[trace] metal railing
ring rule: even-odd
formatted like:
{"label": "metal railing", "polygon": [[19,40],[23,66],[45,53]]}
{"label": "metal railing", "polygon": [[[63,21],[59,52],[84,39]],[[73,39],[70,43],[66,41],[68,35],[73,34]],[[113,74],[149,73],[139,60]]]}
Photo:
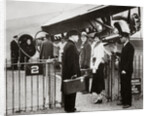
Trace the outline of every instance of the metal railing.
{"label": "metal railing", "polygon": [[[49,108],[53,108],[57,105],[61,104],[61,97],[60,99],[61,93],[60,88],[61,84],[61,80],[60,77],[61,77],[60,73],[61,71],[60,70],[56,70],[55,65],[55,61],[49,62],[40,61],[40,62],[29,63],[25,62],[25,63],[10,64],[10,62],[6,60],[6,65],[5,69],[6,73],[6,115],[9,114],[13,114],[23,112],[34,111]],[[42,66],[42,74],[34,74],[28,75],[27,72],[27,68],[31,68],[30,71],[35,72],[40,68],[35,66]],[[11,69],[13,68],[7,68],[11,65],[17,65],[18,69],[16,70]],[[23,65],[24,69],[21,69],[21,66]]]}
{"label": "metal railing", "polygon": [[[104,71],[105,79],[105,85],[106,97],[108,101],[116,100],[120,99],[120,78],[119,69],[116,68],[115,61],[115,56],[113,56],[112,55],[111,60],[109,60],[105,65],[105,73]],[[134,71],[133,69],[132,79],[131,82],[135,79],[139,80],[140,81],[136,83],[141,87],[137,89],[140,89],[138,90],[140,95],[144,94],[143,93],[143,55],[135,55],[134,57],[133,66]],[[133,91],[132,93],[134,93]],[[138,95],[138,92],[137,93]]]}
{"label": "metal railing", "polygon": [[[29,63],[26,62],[24,63],[11,64],[10,62],[6,60],[6,64],[5,68],[6,74],[6,115],[9,114],[13,114],[23,112],[29,112],[41,110],[46,109],[51,109],[57,106],[61,107],[63,100],[62,102],[61,85],[61,68],[56,68],[56,61],[47,62],[43,61],[40,61]],[[104,73],[105,77],[105,85],[106,97],[108,101],[111,101],[116,100],[120,98],[120,78],[118,69],[116,69],[115,64],[115,56],[112,56],[111,58],[105,65]],[[141,82],[141,92],[142,94],[143,86],[143,56],[141,55],[136,55],[134,58],[134,64],[133,62],[134,67],[134,71],[132,77],[133,78],[140,78]],[[33,70],[33,72],[36,71],[35,64],[37,65],[38,64],[42,66],[42,74],[36,75],[28,75],[27,72],[27,67],[30,67],[30,71]],[[17,65],[18,69],[17,70],[9,69],[8,67],[12,66],[10,65]],[[81,70],[85,72],[84,73],[88,74],[88,72],[91,76],[91,71],[90,73],[85,70]],[[24,69],[20,69],[22,65],[24,65]],[[33,66],[32,68],[29,66]]]}

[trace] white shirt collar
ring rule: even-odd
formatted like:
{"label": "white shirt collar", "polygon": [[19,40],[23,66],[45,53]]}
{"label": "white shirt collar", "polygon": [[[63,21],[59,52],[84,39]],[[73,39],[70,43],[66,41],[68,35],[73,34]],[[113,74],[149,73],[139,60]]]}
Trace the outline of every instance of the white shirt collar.
{"label": "white shirt collar", "polygon": [[12,39],[17,43],[19,42],[15,39]]}
{"label": "white shirt collar", "polygon": [[125,47],[126,45],[129,41],[128,39],[124,44]]}

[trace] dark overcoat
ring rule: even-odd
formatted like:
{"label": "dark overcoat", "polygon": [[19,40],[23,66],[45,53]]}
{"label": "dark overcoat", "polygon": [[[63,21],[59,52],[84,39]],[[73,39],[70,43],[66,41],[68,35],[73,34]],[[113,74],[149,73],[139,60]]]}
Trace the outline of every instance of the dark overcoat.
{"label": "dark overcoat", "polygon": [[19,55],[19,47],[16,41],[14,40],[12,40],[10,45],[11,53],[11,59],[18,59]]}
{"label": "dark overcoat", "polygon": [[63,80],[68,79],[72,79],[70,78],[74,75],[80,76],[80,72],[79,61],[79,53],[76,47],[75,43],[70,40],[68,40],[68,41],[64,48],[63,59],[62,66],[63,64],[62,73],[62,78]]}
{"label": "dark overcoat", "polygon": [[80,56],[80,62],[81,68],[86,69],[86,68],[90,68],[91,52],[91,47],[89,43],[87,42],[86,42],[81,49]]}
{"label": "dark overcoat", "polygon": [[51,41],[47,40],[48,41],[44,41],[42,44],[40,54],[40,59],[46,59],[53,58],[53,45]]}
{"label": "dark overcoat", "polygon": [[12,69],[17,69],[17,64],[13,64],[18,62],[19,54],[19,48],[18,43],[14,40],[12,40],[10,44],[11,54],[11,59],[12,67],[11,65]]}
{"label": "dark overcoat", "polygon": [[[66,79],[72,79],[70,78],[74,75],[80,76],[79,60],[79,53],[76,47],[75,43],[70,40],[68,40],[68,41],[64,48],[63,58],[62,67],[62,81]],[[66,96],[63,92],[64,104],[64,110],[68,112],[73,112],[75,109],[75,105],[76,93],[71,94],[67,95]],[[62,83],[62,93],[63,91],[63,81]]]}
{"label": "dark overcoat", "polygon": [[[129,42],[122,48],[121,58],[120,65],[120,69],[121,83],[121,91],[122,103],[125,105],[131,105],[132,101],[131,85],[131,80],[133,69],[133,63],[134,53],[134,49],[133,45]],[[127,74],[122,74],[121,72],[124,70],[126,73]]]}
{"label": "dark overcoat", "polygon": [[132,73],[133,71],[133,63],[134,49],[133,45],[129,42],[122,48],[121,58],[120,65],[120,71],[125,70],[127,72]]}

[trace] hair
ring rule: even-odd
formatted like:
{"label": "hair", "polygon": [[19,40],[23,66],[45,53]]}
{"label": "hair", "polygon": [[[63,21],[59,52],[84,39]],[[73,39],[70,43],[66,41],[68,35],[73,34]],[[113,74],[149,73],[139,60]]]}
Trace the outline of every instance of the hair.
{"label": "hair", "polygon": [[67,38],[68,38],[74,35],[79,35],[79,32],[76,30],[72,30],[67,33]]}

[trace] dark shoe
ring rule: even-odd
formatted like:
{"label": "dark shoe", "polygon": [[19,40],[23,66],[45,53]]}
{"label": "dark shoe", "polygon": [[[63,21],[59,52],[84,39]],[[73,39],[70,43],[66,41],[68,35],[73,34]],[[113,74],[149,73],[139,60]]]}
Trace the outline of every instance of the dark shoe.
{"label": "dark shoe", "polygon": [[74,109],[64,110],[68,113],[76,112],[77,110],[75,107]]}
{"label": "dark shoe", "polygon": [[127,108],[131,107],[131,105],[123,105],[123,108]]}
{"label": "dark shoe", "polygon": [[76,110],[78,109],[74,108],[74,112],[78,111]]}
{"label": "dark shoe", "polygon": [[102,100],[98,100],[93,104],[101,104],[102,102]]}

